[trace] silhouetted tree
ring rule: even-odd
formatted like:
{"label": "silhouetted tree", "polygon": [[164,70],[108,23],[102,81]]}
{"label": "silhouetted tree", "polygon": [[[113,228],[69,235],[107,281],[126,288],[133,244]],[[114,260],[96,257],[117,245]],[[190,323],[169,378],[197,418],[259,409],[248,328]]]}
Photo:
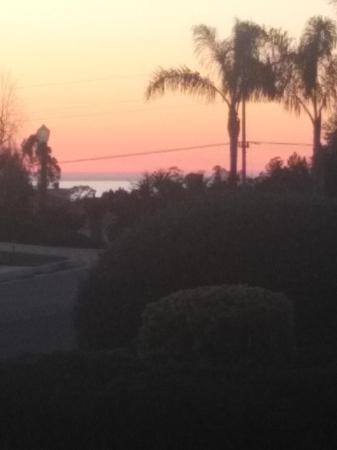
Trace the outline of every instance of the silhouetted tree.
{"label": "silhouetted tree", "polygon": [[2,233],[4,232],[3,239],[16,239],[25,226],[25,221],[31,213],[31,203],[33,188],[30,181],[29,174],[23,165],[22,160],[18,152],[7,149],[1,151],[0,156],[0,210]]}
{"label": "silhouetted tree", "polygon": [[130,192],[122,189],[114,191],[105,192],[102,197],[107,211],[111,213],[110,236],[114,240],[122,231],[140,221],[144,218],[152,215],[159,210],[164,208],[171,204],[179,203],[187,198],[202,196],[206,194],[208,190],[209,180],[202,172],[194,173],[192,172],[185,175],[177,167],[172,167],[166,170],[161,169],[150,173],[145,173],[139,181],[135,184]]}
{"label": "silhouetted tree", "polygon": [[[37,134],[31,134],[22,144],[22,153],[33,177],[37,180],[37,188],[41,195],[41,197],[46,195],[48,186],[58,182],[61,175],[61,170],[56,158],[52,154],[52,148],[44,144],[39,144]],[[43,199],[43,203],[45,203],[45,199]]]}
{"label": "silhouetted tree", "polygon": [[298,114],[305,112],[309,117],[313,127],[313,171],[316,189],[321,192],[322,188],[322,174],[320,169],[319,159],[321,147],[322,115],[331,105],[337,98],[337,57],[334,51],[336,47],[337,39],[337,34],[335,22],[329,19],[320,17],[314,17],[309,20],[303,33],[298,47],[290,56],[290,75],[284,94],[284,101],[287,108]]}
{"label": "silhouetted tree", "polygon": [[260,190],[271,192],[295,192],[305,194],[311,193],[312,189],[312,180],[310,172],[310,168],[306,158],[300,157],[297,153],[293,153],[287,160],[287,164],[279,157],[272,158],[266,166],[265,172],[261,173],[259,177],[255,181],[255,185],[259,191]]}
{"label": "silhouetted tree", "polygon": [[192,172],[185,175],[183,183],[185,190],[188,195],[199,195],[204,194],[208,186],[208,181],[205,177],[204,173],[201,172],[195,173]]}
{"label": "silhouetted tree", "polygon": [[13,140],[20,126],[21,119],[18,104],[18,99],[16,93],[16,86],[9,74],[0,75],[0,147],[5,150],[13,144]]}
{"label": "silhouetted tree", "polygon": [[90,186],[84,185],[78,185],[80,186],[75,186],[70,189],[70,193],[69,195],[71,200],[74,201],[82,200],[86,198],[94,198],[96,194],[96,193],[95,189],[91,188]]}
{"label": "silhouetted tree", "polygon": [[176,167],[172,167],[166,170],[157,170],[150,174],[146,173],[139,181],[136,185],[136,189],[142,198],[156,198],[158,201],[166,203],[168,201],[178,200],[182,195],[184,178],[182,172]]}
{"label": "silhouetted tree", "polygon": [[193,33],[196,53],[201,57],[201,62],[208,66],[213,68],[217,75],[214,80],[184,66],[167,70],[161,68],[153,74],[146,91],[146,98],[150,99],[158,95],[163,95],[167,89],[206,98],[209,102],[218,98],[226,104],[228,111],[228,121],[227,125],[230,142],[230,182],[235,185],[237,181],[237,168],[238,144],[240,128],[239,109],[241,102],[251,100],[257,100],[263,97],[273,97],[278,94],[277,83],[281,78],[277,76],[276,63],[279,59],[279,54],[286,43],[286,36],[273,30],[268,34],[264,28],[251,22],[244,22],[236,21],[230,38],[223,40],[218,39],[215,29],[204,25],[194,26]]}
{"label": "silhouetted tree", "polygon": [[219,165],[217,165],[213,167],[211,176],[210,177],[208,185],[209,189],[214,192],[222,192],[228,185],[229,172],[224,168]]}
{"label": "silhouetted tree", "polygon": [[324,193],[329,196],[337,197],[337,113],[335,112],[333,116],[327,121],[324,126],[325,132],[325,137],[327,145],[322,148],[322,168],[324,176]]}

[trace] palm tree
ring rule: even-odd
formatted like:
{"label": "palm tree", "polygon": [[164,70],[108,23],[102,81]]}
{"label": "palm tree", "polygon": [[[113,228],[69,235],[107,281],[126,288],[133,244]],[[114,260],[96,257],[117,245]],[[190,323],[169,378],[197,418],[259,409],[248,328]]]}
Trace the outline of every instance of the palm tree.
{"label": "palm tree", "polygon": [[61,169],[56,158],[52,154],[52,149],[45,143],[39,143],[38,136],[37,134],[31,134],[22,144],[22,154],[27,166],[31,172],[37,179],[37,187],[40,197],[40,209],[44,211],[47,194],[47,189],[50,184],[58,183],[61,175]]}
{"label": "palm tree", "polygon": [[249,100],[257,100],[263,97],[273,98],[279,91],[277,85],[278,78],[276,72],[275,55],[279,55],[281,47],[286,41],[285,36],[275,30],[269,34],[264,28],[251,22],[236,21],[230,38],[223,40],[218,39],[215,29],[204,25],[200,25],[193,28],[193,35],[196,53],[206,67],[212,71],[212,77],[205,76],[184,66],[168,69],[161,68],[153,74],[146,91],[146,99],[151,99],[156,96],[164,94],[168,89],[206,98],[209,102],[219,98],[226,105],[228,112],[228,119],[227,126],[230,144],[230,174],[229,178],[232,184],[237,183],[237,164],[240,127],[239,110],[240,104],[243,103],[245,113],[245,103]]}
{"label": "palm tree", "polygon": [[285,106],[290,110],[298,114],[305,112],[309,117],[313,127],[313,171],[316,188],[319,190],[322,182],[322,175],[319,168],[319,159],[322,147],[321,144],[322,116],[324,111],[330,108],[337,99],[337,57],[334,51],[337,43],[337,32],[335,22],[329,19],[321,17],[313,17],[308,21],[297,48],[290,57],[290,64],[291,76],[284,92],[284,98]]}

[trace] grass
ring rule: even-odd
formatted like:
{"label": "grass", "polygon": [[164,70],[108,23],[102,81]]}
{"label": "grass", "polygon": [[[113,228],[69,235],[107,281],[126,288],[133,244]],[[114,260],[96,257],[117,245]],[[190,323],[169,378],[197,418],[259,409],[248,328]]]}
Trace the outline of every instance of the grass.
{"label": "grass", "polygon": [[45,264],[61,261],[65,258],[52,256],[32,254],[28,253],[0,251],[0,267],[3,266],[39,266]]}

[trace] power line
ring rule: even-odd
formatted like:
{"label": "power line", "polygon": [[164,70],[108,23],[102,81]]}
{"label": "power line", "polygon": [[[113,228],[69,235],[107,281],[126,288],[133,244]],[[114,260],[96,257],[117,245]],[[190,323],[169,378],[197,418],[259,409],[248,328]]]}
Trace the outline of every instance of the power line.
{"label": "power line", "polygon": [[[95,157],[84,158],[72,160],[61,161],[60,164],[66,164],[86,162],[93,161],[108,160],[115,159],[128,158],[158,154],[178,152],[185,151],[198,150],[210,148],[217,148],[227,146],[230,144],[227,142],[221,142],[219,143],[213,143],[193,146],[183,147],[179,147],[162,149],[130,153],[121,154],[107,155]],[[297,146],[301,147],[308,146],[312,145],[307,143],[289,142],[255,141],[249,141],[249,145],[264,145],[287,146]]]}
{"label": "power line", "polygon": [[200,149],[222,147],[230,144],[227,142],[220,143],[208,144],[203,145],[184,147],[180,147],[163,149],[148,151],[130,153],[100,156],[98,157],[85,158],[73,160],[62,161],[59,163],[63,164],[76,163],[80,162],[95,161],[112,159],[133,157],[167,153],[185,151]]}
{"label": "power line", "polygon": [[289,146],[308,147],[312,147],[312,144],[305,143],[291,142],[283,142],[263,141],[249,141],[248,143],[251,145],[262,145]]}

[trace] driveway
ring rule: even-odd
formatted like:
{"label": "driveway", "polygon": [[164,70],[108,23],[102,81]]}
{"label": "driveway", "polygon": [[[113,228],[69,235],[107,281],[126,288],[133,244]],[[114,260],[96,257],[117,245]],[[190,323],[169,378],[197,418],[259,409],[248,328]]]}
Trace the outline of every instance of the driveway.
{"label": "driveway", "polygon": [[[73,308],[81,281],[86,275],[89,267],[98,259],[98,250],[67,249],[29,246],[18,246],[17,251],[26,251],[30,253],[46,254],[66,257],[71,263],[67,269],[44,273],[39,271],[24,278],[16,276],[14,270],[12,279],[0,283],[0,358],[16,356],[25,353],[33,353],[76,350],[76,339],[72,316]],[[8,250],[10,244],[0,243],[0,250]]]}
{"label": "driveway", "polygon": [[78,268],[70,270],[56,272],[8,282],[0,283],[0,357],[15,356],[25,352],[49,352],[59,350],[64,351],[76,349],[75,333],[72,321],[72,312],[79,284],[86,273],[86,269]]}

